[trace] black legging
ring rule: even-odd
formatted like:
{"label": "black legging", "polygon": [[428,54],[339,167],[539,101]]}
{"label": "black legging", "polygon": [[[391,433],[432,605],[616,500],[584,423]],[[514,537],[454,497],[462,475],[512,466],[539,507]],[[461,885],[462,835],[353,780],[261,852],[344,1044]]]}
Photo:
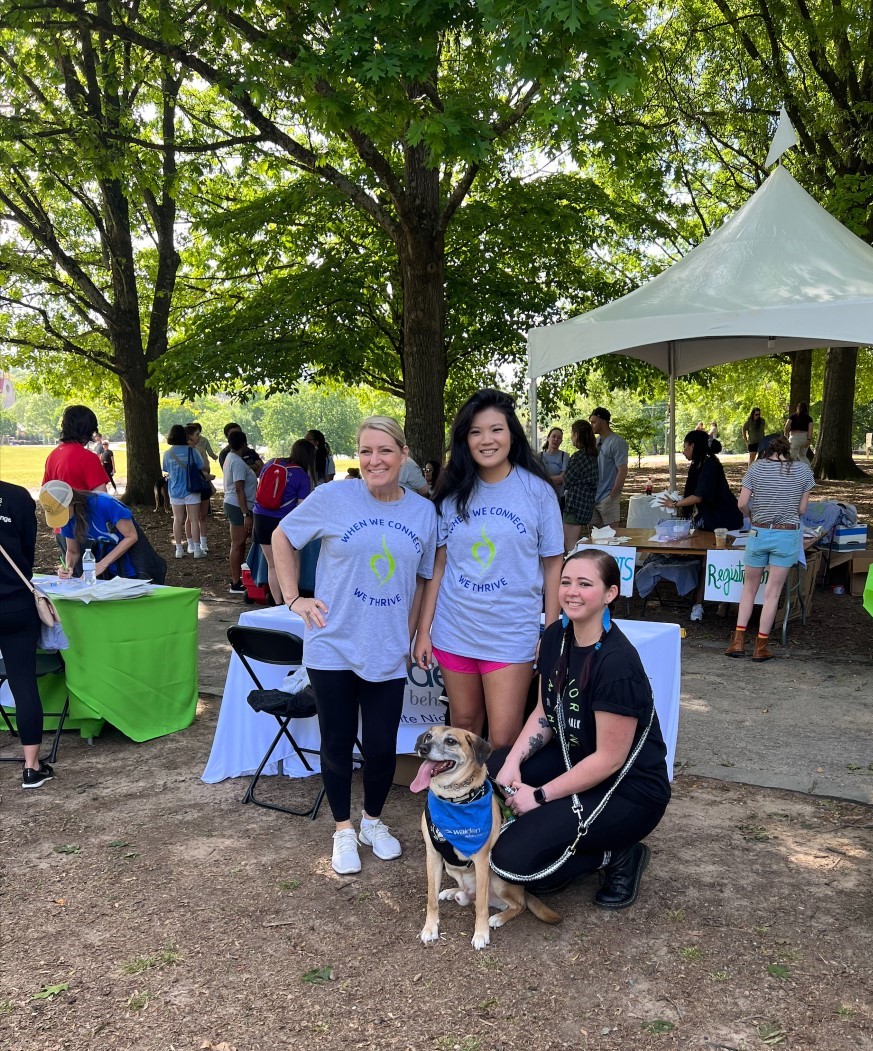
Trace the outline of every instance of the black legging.
{"label": "black legging", "polygon": [[40,621],[32,598],[26,607],[15,610],[6,610],[0,604],[0,649],[5,664],[8,684],[15,702],[15,714],[19,737],[22,745],[38,745],[42,742],[43,711],[36,679],[36,653],[40,630]]}
{"label": "black legging", "polygon": [[[642,840],[658,825],[667,804],[648,802],[637,796],[623,795],[620,786],[570,858],[552,875],[535,881],[508,880],[521,883],[535,893],[548,891],[603,867],[605,851],[620,851]],[[568,796],[549,802],[515,819],[500,836],[492,851],[492,862],[501,871],[522,876],[540,871],[559,858],[563,852],[577,837],[578,819],[572,809],[572,798]],[[545,784],[566,771],[559,743],[554,740],[520,766],[523,783],[537,787]],[[589,815],[606,793],[602,785],[578,794],[584,806],[584,817]],[[489,774],[494,777],[503,765],[509,750],[505,747],[493,753],[488,762]]]}
{"label": "black legging", "polygon": [[360,711],[361,721],[361,739],[365,760],[363,772],[364,809],[371,818],[380,815],[392,783],[396,765],[396,743],[406,680],[402,678],[379,682],[368,682],[351,671],[333,671],[308,668],[309,676],[315,694],[321,738],[321,771],[328,800],[335,822],[349,821],[351,801],[352,758]]}

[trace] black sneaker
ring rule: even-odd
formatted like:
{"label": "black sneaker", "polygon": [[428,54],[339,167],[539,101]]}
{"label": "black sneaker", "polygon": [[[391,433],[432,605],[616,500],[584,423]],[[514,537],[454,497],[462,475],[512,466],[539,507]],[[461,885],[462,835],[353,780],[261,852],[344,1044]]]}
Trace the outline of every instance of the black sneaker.
{"label": "black sneaker", "polygon": [[39,788],[47,781],[53,779],[53,769],[45,761],[41,761],[39,769],[35,770],[24,766],[22,780],[22,789],[28,789]]}
{"label": "black sneaker", "polygon": [[245,586],[241,581],[236,583],[232,583],[229,588],[229,593],[234,594],[247,594],[247,590]]}

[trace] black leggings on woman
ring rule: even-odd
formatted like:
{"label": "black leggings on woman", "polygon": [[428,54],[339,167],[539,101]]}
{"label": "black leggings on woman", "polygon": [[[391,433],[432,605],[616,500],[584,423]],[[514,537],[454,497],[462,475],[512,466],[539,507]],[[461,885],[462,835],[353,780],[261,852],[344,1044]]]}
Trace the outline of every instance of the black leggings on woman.
{"label": "black leggings on woman", "polygon": [[9,687],[15,702],[15,713],[19,738],[22,745],[39,745],[42,739],[43,712],[36,679],[36,653],[40,630],[40,622],[33,599],[28,596],[30,600],[26,607],[15,610],[8,610],[0,606],[0,649],[5,664]]}
{"label": "black leggings on woman", "polygon": [[315,694],[321,738],[321,772],[329,804],[335,821],[340,822],[350,820],[353,751],[360,712],[361,738],[365,760],[363,772],[364,809],[371,818],[380,815],[392,783],[396,765],[396,739],[401,716],[406,679],[402,678],[379,682],[368,682],[351,671],[333,671],[308,668],[309,676]]}
{"label": "black leggings on woman", "polygon": [[[620,851],[642,840],[658,825],[667,804],[647,801],[641,796],[622,795],[621,785],[579,844],[575,853],[552,875],[532,881],[506,879],[510,882],[522,883],[534,893],[543,893],[563,885],[569,880],[591,873],[605,865],[605,852]],[[514,820],[499,837],[492,851],[492,864],[502,872],[523,876],[538,872],[557,860],[578,835],[578,820],[572,809],[572,797],[564,797],[535,808]],[[545,784],[566,771],[559,743],[553,740],[520,766],[523,783],[536,787]],[[606,793],[604,787],[600,785],[579,794],[584,808],[584,817],[588,817]],[[494,752],[487,763],[492,778],[502,767],[509,749],[505,748]]]}

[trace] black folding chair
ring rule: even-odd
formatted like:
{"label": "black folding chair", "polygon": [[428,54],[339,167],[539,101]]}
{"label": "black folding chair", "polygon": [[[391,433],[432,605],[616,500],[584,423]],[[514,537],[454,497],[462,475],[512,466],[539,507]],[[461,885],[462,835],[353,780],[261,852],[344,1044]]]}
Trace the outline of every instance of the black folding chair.
{"label": "black folding chair", "polygon": [[264,689],[249,661],[254,661],[291,668],[302,666],[303,641],[293,633],[276,630],[243,626],[231,626],[227,632],[228,640],[257,688],[249,693],[247,701],[254,711],[271,715],[278,721],[279,729],[251,780],[242,802],[252,802],[259,806],[314,820],[326,791],[322,786],[312,807],[307,810],[299,810],[264,801],[255,796],[255,788],[264,768],[269,761],[280,740],[285,736],[306,769],[315,772],[305,755],[319,755],[318,749],[300,748],[288,728],[292,720],[312,717],[316,715],[314,694],[310,686],[297,694]]}
{"label": "black folding chair", "polygon": [[[65,667],[63,659],[59,651],[37,653],[36,660],[36,679],[51,674],[63,674]],[[55,763],[61,734],[69,709],[69,693],[65,688],[65,701],[61,712],[43,712],[43,719],[55,718],[59,720],[54,736],[51,750],[47,758],[49,764]],[[6,710],[0,705],[0,715],[5,723],[8,730],[15,737],[19,736],[13,725]],[[0,688],[8,680],[8,676],[4,660],[0,656]],[[0,757],[0,762],[21,762],[21,756]]]}

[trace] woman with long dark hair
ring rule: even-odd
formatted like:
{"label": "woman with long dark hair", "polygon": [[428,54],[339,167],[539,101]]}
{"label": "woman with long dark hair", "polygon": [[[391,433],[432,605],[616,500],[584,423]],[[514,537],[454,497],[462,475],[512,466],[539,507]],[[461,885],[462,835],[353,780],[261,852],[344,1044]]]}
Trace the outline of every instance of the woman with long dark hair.
{"label": "woman with long dark hair", "polygon": [[336,473],[335,465],[330,446],[327,441],[324,434],[319,430],[311,429],[304,436],[315,448],[316,453],[315,466],[316,486],[332,480]]}
{"label": "woman with long dark hair", "polygon": [[802,547],[802,530],[800,518],[806,511],[810,492],[815,486],[814,476],[806,459],[792,463],[792,450],[788,439],[778,435],[770,442],[766,454],[749,467],[743,479],[739,502],[740,511],[750,515],[751,527],[744,554],[745,571],[737,623],[731,643],[725,652],[726,656],[739,658],[745,656],[745,632],[754,607],[754,600],[766,569],[767,575],[763,604],[760,611],[759,628],[752,660],[760,663],[773,658],[768,642],[782,588],[790,570],[798,561]]}
{"label": "woman with long dark hair", "polygon": [[634,903],[650,851],[642,841],[660,822],[671,796],[666,764],[666,751],[647,674],[634,646],[611,620],[609,607],[621,590],[619,564],[607,552],[587,549],[569,554],[561,569],[559,594],[563,617],[544,632],[539,654],[540,700],[512,747],[492,753],[487,765],[516,817],[495,843],[490,865],[505,880],[526,885],[533,893],[553,892],[576,878],[601,870],[601,888],[593,899],[600,908],[621,909]]}
{"label": "woman with long dark hair", "polygon": [[564,549],[568,552],[573,549],[591,520],[599,478],[598,451],[595,434],[590,424],[584,420],[577,420],[571,426],[571,442],[577,451],[571,456],[564,474],[564,504],[563,519]]}
{"label": "woman with long dark hair", "polygon": [[686,434],[683,446],[683,453],[690,464],[686,480],[683,497],[675,501],[665,498],[661,506],[678,510],[683,516],[692,518],[696,529],[711,531],[718,528],[737,529],[742,528],[743,518],[726,478],[723,466],[717,456],[721,449],[719,439],[711,439],[705,431],[694,430]]}
{"label": "woman with long dark hair", "polygon": [[558,617],[557,584],[564,544],[557,496],[537,456],[532,451],[515,412],[514,399],[491,388],[474,395],[460,409],[452,426],[449,457],[434,502],[438,513],[439,537],[433,579],[426,584],[414,653],[419,666],[427,669],[433,659],[439,663],[449,698],[453,725],[481,734],[486,713],[491,741],[497,747],[511,744],[520,729],[529,688],[544,598],[547,624]]}
{"label": "woman with long dark hair", "polygon": [[764,439],[766,432],[766,420],[763,418],[759,407],[753,407],[742,428],[742,434],[747,446],[750,464],[754,462],[757,456],[760,442]]}
{"label": "woman with long dark hair", "polygon": [[199,451],[188,444],[188,437],[185,427],[180,424],[176,424],[171,427],[167,437],[167,444],[171,447],[163,454],[162,469],[168,480],[168,491],[173,517],[173,532],[175,544],[175,558],[182,558],[185,554],[184,541],[188,535],[188,552],[195,558],[207,557],[200,547],[200,515],[201,493],[189,490],[189,464],[193,464],[202,472],[205,466],[204,460]]}
{"label": "woman with long dark hair", "polygon": [[813,418],[809,415],[807,402],[800,402],[797,406],[795,412],[789,416],[784,428],[784,435],[789,438],[791,459],[798,460],[805,458],[813,437],[814,423]]}
{"label": "woman with long dark hair", "polygon": [[442,466],[440,462],[435,460],[427,460],[423,469],[423,473],[428,486],[428,496],[433,499],[442,470]]}

